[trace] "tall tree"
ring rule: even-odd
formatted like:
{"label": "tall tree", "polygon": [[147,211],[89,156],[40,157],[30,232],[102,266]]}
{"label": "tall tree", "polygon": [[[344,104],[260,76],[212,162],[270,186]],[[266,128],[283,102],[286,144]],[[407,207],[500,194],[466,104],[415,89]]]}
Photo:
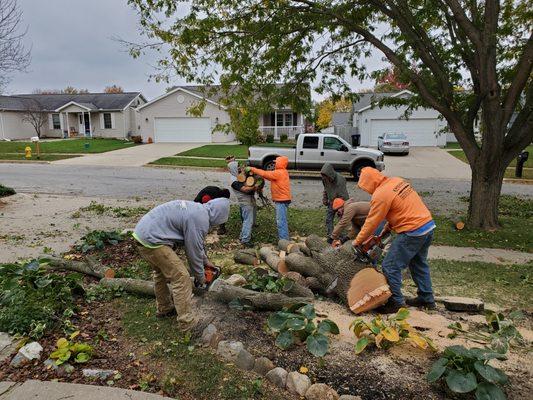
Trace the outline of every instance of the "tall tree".
{"label": "tall tree", "polygon": [[22,121],[31,124],[35,130],[38,137],[41,138],[42,129],[43,129],[48,120],[48,112],[44,110],[44,108],[40,102],[34,99],[28,98],[23,99],[24,111],[22,117]]}
{"label": "tall tree", "polygon": [[[498,227],[498,203],[506,166],[533,140],[533,58],[532,13],[533,3],[529,0],[237,0],[196,0],[191,2],[189,12],[184,16],[177,0],[129,0],[139,11],[141,25],[148,36],[148,45],[170,47],[169,55],[159,63],[159,77],[173,72],[191,81],[211,82],[218,79],[222,82],[238,83],[243,90],[278,81],[298,82],[319,79],[318,91],[349,92],[347,77],[368,78],[372,71],[367,71],[364,59],[377,49],[409,83],[416,95],[408,99],[386,99],[384,103],[406,103],[412,108],[421,106],[434,108],[443,116],[465,152],[472,170],[469,216],[469,223],[475,227],[494,229]],[[481,127],[481,142],[476,141],[474,127],[479,119]],[[143,54],[143,45],[130,49],[133,55]]]}
{"label": "tall tree", "polygon": [[9,83],[11,74],[18,71],[21,72],[25,71],[30,62],[30,51],[25,48],[22,41],[26,33],[26,30],[21,30],[22,18],[22,12],[19,8],[16,0],[0,0],[0,91]]}
{"label": "tall tree", "polygon": [[323,129],[331,125],[333,113],[336,112],[347,112],[351,111],[352,103],[348,98],[343,97],[337,100],[330,98],[328,98],[318,103],[316,107],[316,125],[318,129]]}
{"label": "tall tree", "polygon": [[104,89],[104,93],[122,93],[124,92],[122,87],[114,84],[113,85],[107,86]]}

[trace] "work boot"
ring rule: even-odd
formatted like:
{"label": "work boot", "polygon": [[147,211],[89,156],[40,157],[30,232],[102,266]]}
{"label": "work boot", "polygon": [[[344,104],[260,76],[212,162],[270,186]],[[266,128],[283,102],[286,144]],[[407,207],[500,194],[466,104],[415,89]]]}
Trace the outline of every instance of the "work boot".
{"label": "work boot", "polygon": [[173,308],[168,311],[164,312],[157,312],[156,314],[156,318],[161,319],[177,315],[176,309],[174,308]]}
{"label": "work boot", "polygon": [[221,224],[218,229],[217,232],[218,235],[224,235],[228,232],[227,231],[225,224]]}
{"label": "work boot", "polygon": [[420,308],[430,310],[435,310],[436,306],[435,302],[429,302],[425,301],[418,297],[414,298],[408,298],[406,299],[406,303],[408,306]]}
{"label": "work boot", "polygon": [[406,307],[405,303],[401,304],[396,302],[396,301],[391,298],[387,303],[376,309],[377,312],[381,314],[390,314],[398,312],[400,308]]}

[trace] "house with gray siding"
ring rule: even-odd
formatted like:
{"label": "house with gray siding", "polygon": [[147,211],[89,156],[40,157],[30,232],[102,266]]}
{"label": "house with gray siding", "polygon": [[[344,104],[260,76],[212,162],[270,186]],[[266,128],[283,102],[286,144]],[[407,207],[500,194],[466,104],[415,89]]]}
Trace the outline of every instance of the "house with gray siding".
{"label": "house with gray siding", "polygon": [[126,139],[139,133],[139,127],[136,108],[148,102],[140,92],[128,92],[126,93],[42,94],[20,94],[9,96],[0,96],[0,140],[5,139],[15,140],[20,139],[27,139],[36,135],[35,128],[28,121],[28,113],[43,113],[45,120],[40,133],[42,137],[51,138],[86,137],[97,137]]}

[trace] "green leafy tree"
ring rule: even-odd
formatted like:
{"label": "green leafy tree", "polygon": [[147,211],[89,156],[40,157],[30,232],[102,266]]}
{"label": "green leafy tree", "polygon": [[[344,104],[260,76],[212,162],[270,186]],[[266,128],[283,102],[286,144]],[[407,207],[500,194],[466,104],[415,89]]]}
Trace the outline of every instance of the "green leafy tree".
{"label": "green leafy tree", "polygon": [[[409,85],[415,96],[409,99],[386,99],[382,104],[405,103],[412,109],[419,106],[434,108],[443,116],[465,152],[472,170],[469,222],[472,226],[490,229],[498,228],[498,202],[506,167],[533,139],[533,69],[532,6],[529,0],[293,0],[202,0],[192,1],[184,16],[182,2],[171,0],[128,0],[138,10],[141,24],[148,38],[148,47],[171,46],[167,58],[160,61],[158,74],[165,76],[172,72],[190,81],[238,84],[241,91],[267,88],[271,83],[319,81],[318,92],[349,93],[347,78],[368,79],[374,71],[367,71],[365,58],[378,49]],[[481,142],[476,141],[474,127],[479,119],[481,126]],[[147,44],[131,47],[132,55],[140,55]]]}

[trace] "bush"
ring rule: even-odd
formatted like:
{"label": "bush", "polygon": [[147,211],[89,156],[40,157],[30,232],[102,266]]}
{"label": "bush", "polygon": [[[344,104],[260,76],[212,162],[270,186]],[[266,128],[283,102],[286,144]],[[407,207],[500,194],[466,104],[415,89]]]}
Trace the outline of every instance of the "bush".
{"label": "bush", "polygon": [[81,238],[82,243],[75,246],[75,250],[84,253],[94,250],[101,250],[107,245],[115,245],[119,242],[123,240],[124,238],[119,232],[115,231],[100,231],[96,230],[91,232],[90,232]]}
{"label": "bush", "polygon": [[266,137],[266,142],[269,143],[273,143],[274,141],[274,135],[270,134],[267,134]]}
{"label": "bush", "polygon": [[53,329],[64,323],[64,319],[71,313],[75,303],[75,295],[83,294],[80,274],[71,274],[64,276],[52,273],[45,269],[39,261],[35,260],[25,264],[6,264],[0,265],[0,331],[37,338],[41,337],[46,329]]}
{"label": "bush", "polygon": [[288,140],[288,136],[287,134],[284,134],[280,135],[280,142],[284,143],[285,142]]}
{"label": "bush", "polygon": [[0,197],[5,197],[10,196],[16,194],[15,190],[9,187],[4,186],[0,184]]}

